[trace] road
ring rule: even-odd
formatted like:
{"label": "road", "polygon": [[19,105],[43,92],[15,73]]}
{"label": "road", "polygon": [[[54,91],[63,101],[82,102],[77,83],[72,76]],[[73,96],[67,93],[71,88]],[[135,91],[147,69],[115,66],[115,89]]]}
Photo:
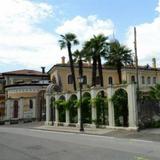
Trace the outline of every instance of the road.
{"label": "road", "polygon": [[0,160],[160,160],[160,143],[158,142],[129,139],[115,138],[102,136],[90,135],[67,133],[61,133],[49,131],[43,131],[24,128],[4,127],[0,127]]}

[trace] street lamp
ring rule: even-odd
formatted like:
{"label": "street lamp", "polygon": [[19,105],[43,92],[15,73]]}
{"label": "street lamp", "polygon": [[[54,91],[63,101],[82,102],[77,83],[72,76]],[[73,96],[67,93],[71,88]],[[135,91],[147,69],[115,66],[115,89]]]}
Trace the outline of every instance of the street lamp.
{"label": "street lamp", "polygon": [[82,111],[82,87],[84,78],[83,77],[83,71],[82,67],[83,67],[81,56],[81,52],[80,52],[79,67],[79,81],[80,95],[80,132],[83,132],[84,130],[83,124]]}

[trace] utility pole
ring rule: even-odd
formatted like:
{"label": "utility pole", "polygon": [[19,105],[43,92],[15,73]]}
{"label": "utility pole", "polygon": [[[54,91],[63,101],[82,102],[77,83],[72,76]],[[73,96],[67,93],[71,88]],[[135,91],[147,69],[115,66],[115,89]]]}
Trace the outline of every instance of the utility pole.
{"label": "utility pole", "polygon": [[135,61],[136,75],[137,89],[137,100],[138,102],[139,92],[139,81],[138,68],[138,62],[137,49],[137,38],[136,31],[136,27],[134,27],[134,42],[135,56]]}

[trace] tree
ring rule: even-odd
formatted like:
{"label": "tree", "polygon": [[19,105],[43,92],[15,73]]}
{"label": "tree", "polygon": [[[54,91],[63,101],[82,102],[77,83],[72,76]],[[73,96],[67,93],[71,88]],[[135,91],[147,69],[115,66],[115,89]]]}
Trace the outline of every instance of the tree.
{"label": "tree", "polygon": [[160,84],[156,84],[154,87],[150,87],[151,89],[149,93],[149,96],[152,100],[157,101],[159,102],[160,100]]}
{"label": "tree", "polygon": [[[97,70],[98,68],[100,83],[100,84],[103,88],[103,75],[102,68],[101,57],[104,57],[105,56],[108,44],[108,43],[105,41],[109,38],[103,35],[104,34],[100,34],[96,36],[94,35],[90,40],[85,42],[84,46],[84,50],[86,54],[86,57],[91,57],[92,59],[92,86],[96,86],[96,80]],[[98,63],[98,67],[97,69],[97,65]]]}
{"label": "tree", "polygon": [[120,85],[122,83],[121,72],[122,67],[128,64],[133,64],[133,58],[132,60],[131,50],[129,49],[125,46],[120,44],[118,40],[113,40],[115,41],[110,42],[106,57],[107,63],[105,64],[115,66],[117,70],[118,74],[119,81]]}
{"label": "tree", "polygon": [[67,48],[68,52],[69,59],[71,72],[73,81],[73,87],[76,92],[77,87],[76,89],[76,86],[75,74],[74,69],[74,63],[72,57],[72,53],[71,49],[72,45],[78,45],[79,43],[80,42],[76,39],[76,35],[72,33],[68,33],[64,35],[60,35],[62,39],[60,41],[59,39],[60,48],[62,49]]}

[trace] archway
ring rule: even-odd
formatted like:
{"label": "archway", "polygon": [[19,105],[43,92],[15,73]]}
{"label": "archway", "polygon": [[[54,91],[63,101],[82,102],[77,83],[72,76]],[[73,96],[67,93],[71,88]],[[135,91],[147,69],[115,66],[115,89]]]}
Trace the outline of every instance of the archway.
{"label": "archway", "polygon": [[77,123],[78,122],[77,111],[76,102],[77,104],[77,96],[75,95],[73,95],[69,98],[68,103],[69,107],[69,111],[70,123]]}
{"label": "archway", "polygon": [[59,97],[58,101],[56,101],[58,109],[59,117],[59,122],[65,122],[66,118],[65,116],[66,106],[65,95],[64,97],[63,95]]}
{"label": "archway", "polygon": [[81,114],[82,118],[83,123],[89,123],[90,125],[91,121],[91,97],[90,93],[86,92],[85,92],[82,97],[82,109],[81,107],[82,111],[82,116]]}
{"label": "archway", "polygon": [[13,112],[13,118],[18,118],[18,101],[16,100],[14,101]]}
{"label": "archway", "polygon": [[124,89],[120,88],[122,89],[118,89],[113,96],[112,99],[114,105],[115,125],[117,126],[121,126],[128,127],[128,96],[127,92]]}
{"label": "archway", "polygon": [[51,98],[50,109],[50,115],[52,124],[53,126],[53,122],[55,121],[55,98],[53,97]]}
{"label": "archway", "polygon": [[107,96],[105,92],[103,91],[99,91],[95,99],[95,102],[97,114],[97,124],[100,125],[108,125],[108,109]]}

